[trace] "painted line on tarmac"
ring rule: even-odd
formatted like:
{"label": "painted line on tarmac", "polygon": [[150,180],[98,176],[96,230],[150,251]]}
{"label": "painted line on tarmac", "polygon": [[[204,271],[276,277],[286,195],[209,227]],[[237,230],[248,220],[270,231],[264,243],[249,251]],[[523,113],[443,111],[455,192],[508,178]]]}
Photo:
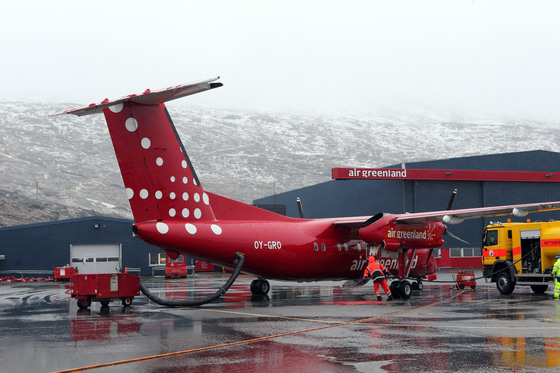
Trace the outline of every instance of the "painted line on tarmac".
{"label": "painted line on tarmac", "polygon": [[560,330],[560,326],[471,326],[465,325],[461,326],[453,325],[443,325],[421,324],[409,324],[379,323],[375,323],[365,322],[364,324],[375,326],[386,326],[403,327],[412,328],[416,327],[429,328],[439,328],[462,329],[506,329],[529,330]]}
{"label": "painted line on tarmac", "polygon": [[[168,353],[112,362],[76,368],[54,372],[52,373],[68,373],[77,372],[109,367],[113,366],[130,364],[135,363],[159,359],[191,354],[213,350],[246,344],[254,343],[289,336],[348,325],[362,324],[372,320],[392,316],[422,309],[440,304],[452,300],[465,292],[461,291],[448,298],[432,303],[414,308],[402,310],[380,315],[344,322],[340,322],[332,324],[290,332],[283,333],[267,336],[216,345]],[[273,318],[275,316],[269,316]]]}
{"label": "painted line on tarmac", "polygon": [[[376,323],[369,322],[372,320],[368,320],[367,322],[360,322],[356,321],[355,324],[367,325],[384,326],[409,327],[423,327],[442,328],[465,329],[516,329],[521,330],[525,329],[534,330],[560,330],[560,326],[483,326],[461,325],[463,326],[453,325],[414,324]],[[295,317],[272,315],[251,313],[238,311],[234,311],[214,309],[205,309],[205,311],[211,311],[215,312],[265,318],[280,319],[330,324],[338,324],[342,323],[341,321],[329,320],[314,319]],[[554,322],[554,319],[543,319],[543,322]],[[381,315],[378,317],[387,316],[395,315],[393,313]],[[431,313],[417,313],[420,315],[426,315]],[[414,310],[408,310],[408,312],[413,311]],[[560,319],[556,319],[556,321],[560,321]]]}
{"label": "painted line on tarmac", "polygon": [[[291,320],[296,321],[302,321],[320,323],[333,324],[337,324],[341,323],[340,321],[313,319],[297,317],[284,316],[263,314],[251,313],[246,312],[225,310],[215,309],[202,309],[205,311],[210,311],[220,313],[233,314],[238,315],[258,317],[264,318],[279,319]],[[195,310],[202,310],[199,308],[189,308]]]}

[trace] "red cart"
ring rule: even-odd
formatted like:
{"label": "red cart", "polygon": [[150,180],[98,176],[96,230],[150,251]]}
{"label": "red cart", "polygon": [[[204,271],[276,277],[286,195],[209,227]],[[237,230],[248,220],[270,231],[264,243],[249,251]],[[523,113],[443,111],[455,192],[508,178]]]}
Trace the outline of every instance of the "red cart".
{"label": "red cart", "polygon": [[77,273],[77,269],[74,267],[69,265],[65,265],[67,266],[53,268],[53,275],[54,281],[57,281],[70,280],[72,275],[74,275]]}
{"label": "red cart", "polygon": [[76,274],[71,277],[71,297],[77,299],[77,304],[80,309],[88,308],[92,302],[100,302],[102,306],[108,306],[111,301],[117,300],[121,300],[123,306],[130,306],[134,297],[140,294],[140,281],[138,276],[133,275],[126,273],[115,273],[113,274]]}
{"label": "red cart", "polygon": [[459,271],[456,276],[456,280],[457,286],[459,289],[463,289],[467,286],[471,286],[471,290],[476,288],[476,282],[474,274],[474,271]]}

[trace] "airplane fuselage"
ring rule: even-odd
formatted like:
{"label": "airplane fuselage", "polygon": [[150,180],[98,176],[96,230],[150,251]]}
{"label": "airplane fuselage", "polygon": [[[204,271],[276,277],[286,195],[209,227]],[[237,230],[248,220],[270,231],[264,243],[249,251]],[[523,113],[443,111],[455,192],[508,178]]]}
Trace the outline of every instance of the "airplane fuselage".
{"label": "airplane fuselage", "polygon": [[[195,224],[170,221],[140,223],[135,224],[135,232],[142,240],[171,252],[176,252],[231,268],[237,250],[245,256],[243,272],[264,278],[302,281],[360,279],[367,264],[368,253],[366,243],[359,239],[350,237],[347,230],[333,225],[334,219],[290,219],[286,221],[265,221],[259,220],[199,222]],[[418,250],[410,273],[410,277],[419,277],[436,270],[435,259],[431,258],[430,266],[425,265],[428,250]],[[393,258],[383,258],[387,263],[389,269],[397,275],[397,265],[391,265]]]}

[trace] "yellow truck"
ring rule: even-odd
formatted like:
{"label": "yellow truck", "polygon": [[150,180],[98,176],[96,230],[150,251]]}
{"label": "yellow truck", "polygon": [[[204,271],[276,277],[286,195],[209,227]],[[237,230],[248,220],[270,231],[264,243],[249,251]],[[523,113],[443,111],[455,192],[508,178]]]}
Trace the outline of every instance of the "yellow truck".
{"label": "yellow truck", "polygon": [[542,222],[530,222],[529,220],[525,223],[492,223],[486,227],[483,237],[483,248],[482,253],[483,273],[485,277],[496,283],[498,291],[503,294],[509,294],[513,292],[516,285],[525,286],[530,286],[534,293],[544,293],[548,288],[549,284],[554,285],[554,280],[551,273],[555,261],[555,257],[560,251],[560,221]]}

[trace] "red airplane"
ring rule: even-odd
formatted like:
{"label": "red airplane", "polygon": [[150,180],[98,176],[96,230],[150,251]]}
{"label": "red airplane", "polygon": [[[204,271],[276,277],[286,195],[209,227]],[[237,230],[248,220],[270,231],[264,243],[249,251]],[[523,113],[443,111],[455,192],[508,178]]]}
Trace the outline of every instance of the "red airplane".
{"label": "red airplane", "polygon": [[408,299],[412,288],[422,288],[422,279],[435,276],[437,266],[431,250],[444,246],[443,236],[447,230],[444,224],[455,224],[469,218],[504,215],[524,216],[531,212],[560,209],[560,202],[552,202],[404,214],[378,214],[374,216],[318,219],[293,218],[277,214],[205,191],[202,187],[165,106],[164,102],[220,87],[219,78],[205,80],[127,96],[61,112],[80,116],[104,112],[134,218],[133,233],[146,242],[164,250],[174,259],[181,254],[230,268],[238,252],[243,253],[244,261],[242,272],[259,277],[250,284],[254,294],[266,294],[271,286],[266,279],[302,281],[361,279],[370,251],[384,262],[397,278],[391,284],[395,295]]}

